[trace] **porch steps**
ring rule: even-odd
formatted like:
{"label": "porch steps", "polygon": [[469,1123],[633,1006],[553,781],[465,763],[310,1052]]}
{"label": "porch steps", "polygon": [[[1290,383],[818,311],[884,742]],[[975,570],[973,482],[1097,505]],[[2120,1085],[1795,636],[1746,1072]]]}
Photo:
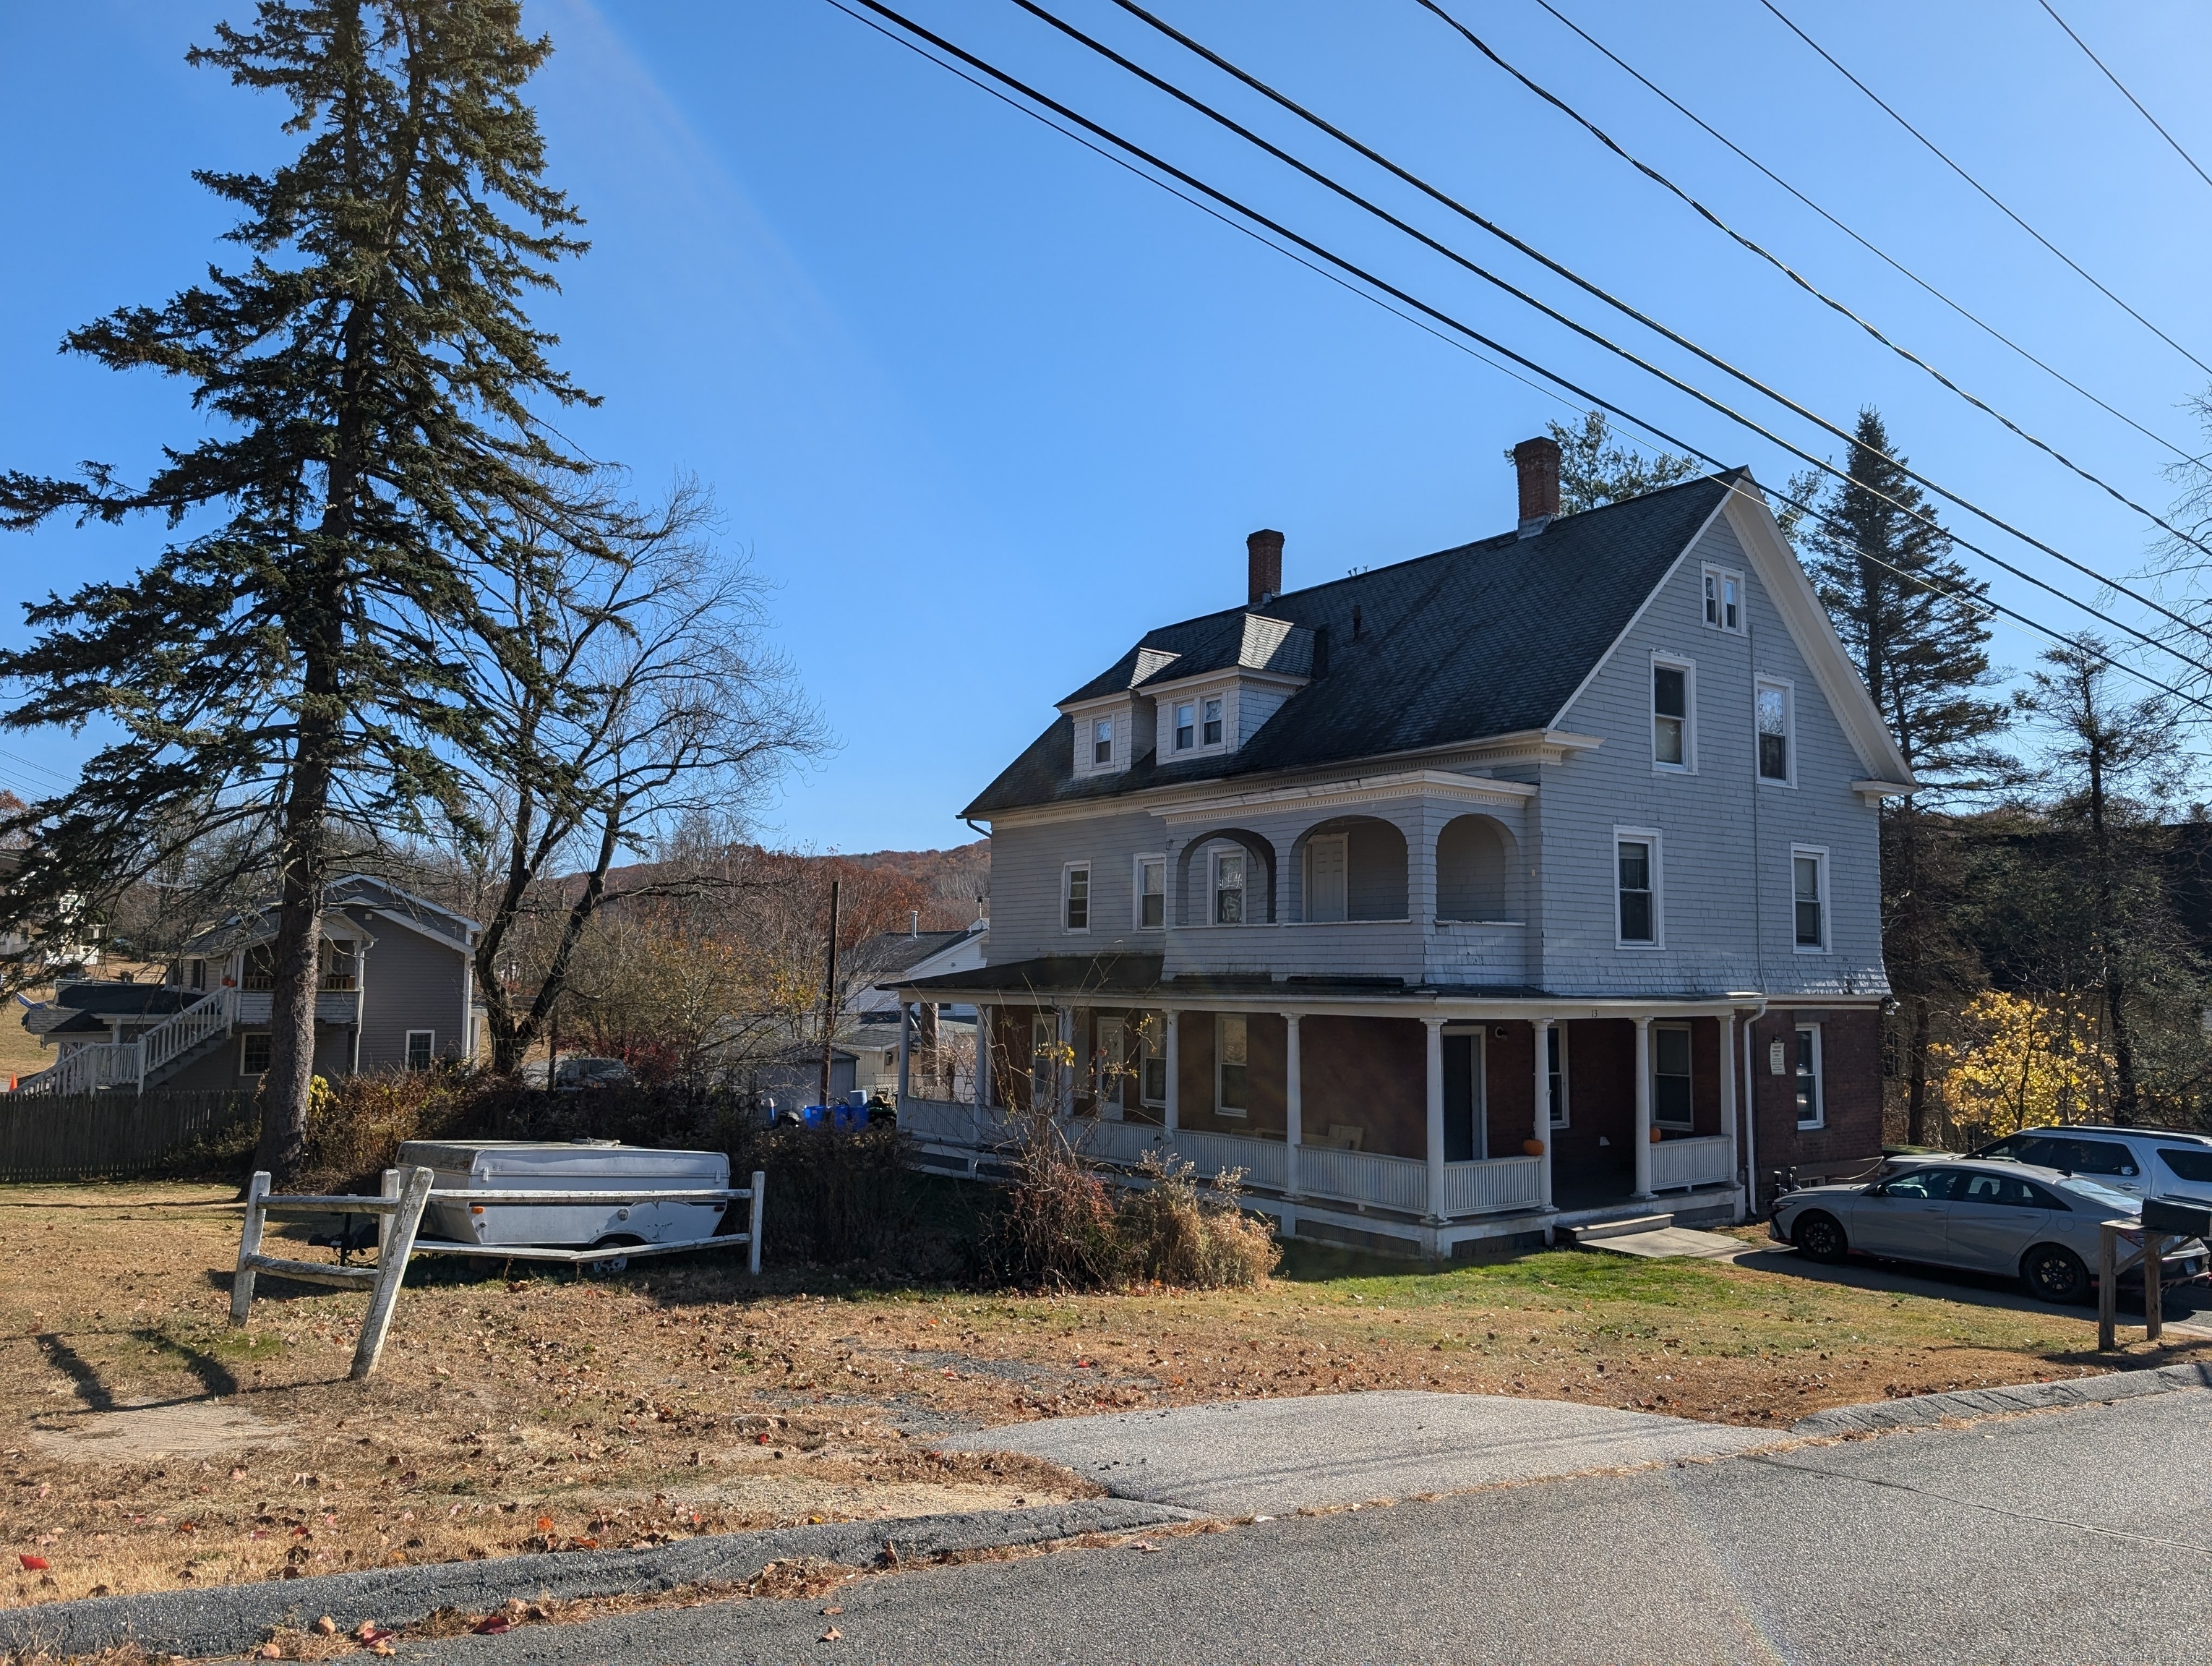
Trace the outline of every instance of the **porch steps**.
{"label": "porch steps", "polygon": [[1607,1238],[1653,1231],[1673,1227],[1675,1218],[1672,1213],[1659,1213],[1626,1219],[1619,1219],[1575,1225],[1563,1229],[1570,1232],[1575,1243],[1586,1243]]}

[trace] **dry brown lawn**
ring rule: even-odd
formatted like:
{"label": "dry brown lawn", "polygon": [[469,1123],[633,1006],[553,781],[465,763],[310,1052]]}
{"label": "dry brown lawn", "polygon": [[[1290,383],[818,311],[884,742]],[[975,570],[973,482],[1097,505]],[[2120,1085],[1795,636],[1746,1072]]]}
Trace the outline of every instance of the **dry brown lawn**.
{"label": "dry brown lawn", "polygon": [[827,1275],[769,1274],[757,1287],[730,1262],[646,1263],[608,1282],[544,1272],[510,1279],[483,1263],[419,1262],[403,1296],[383,1367],[366,1387],[345,1380],[365,1295],[301,1288],[266,1276],[246,1330],[225,1322],[240,1215],[210,1186],[0,1188],[0,1345],[12,1394],[0,1418],[0,1602],[34,1602],[105,1593],[552,1549],[642,1545],[700,1532],[1046,1502],[1091,1490],[1066,1473],[1027,1461],[934,1452],[936,1433],[1014,1420],[1220,1398],[1410,1387],[1563,1398],[1778,1427],[1824,1405],[2100,1370],[2087,1311],[2028,1311],[1838,1286],[1735,1267],[1564,1251],[1443,1273],[1345,1276],[1298,1247],[1288,1276],[1254,1291],[1054,1298],[866,1286]]}

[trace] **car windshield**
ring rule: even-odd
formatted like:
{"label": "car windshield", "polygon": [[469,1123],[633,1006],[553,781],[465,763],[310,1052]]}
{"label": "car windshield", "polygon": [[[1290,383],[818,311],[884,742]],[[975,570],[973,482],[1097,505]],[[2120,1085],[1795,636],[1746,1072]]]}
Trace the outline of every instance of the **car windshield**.
{"label": "car windshield", "polygon": [[2086,1200],[2096,1207],[2123,1216],[2134,1216],[2140,1211],[2139,1201],[2127,1195],[2086,1178],[2073,1177],[2061,1179],[2055,1183],[2059,1190],[2072,1196]]}

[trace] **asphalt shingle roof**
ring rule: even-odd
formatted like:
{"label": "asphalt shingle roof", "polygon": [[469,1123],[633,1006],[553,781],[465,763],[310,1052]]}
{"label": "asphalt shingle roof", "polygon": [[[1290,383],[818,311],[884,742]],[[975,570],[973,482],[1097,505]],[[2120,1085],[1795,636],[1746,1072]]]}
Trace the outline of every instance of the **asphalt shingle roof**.
{"label": "asphalt shingle roof", "polygon": [[1079,700],[1249,662],[1254,643],[1277,635],[1272,668],[1306,674],[1319,633],[1327,632],[1327,671],[1293,695],[1245,746],[1230,754],[1165,764],[1149,754],[1120,774],[1078,777],[1073,771],[1073,722],[1060,716],[962,813],[976,818],[1019,807],[1109,798],[1159,785],[1342,763],[1543,727],[1553,721],[1743,472],[1734,470],[1557,520],[1526,540],[1511,532],[1284,595],[1266,605],[1264,617],[1295,628],[1287,633],[1255,630],[1242,607],[1156,629],[1067,700]]}

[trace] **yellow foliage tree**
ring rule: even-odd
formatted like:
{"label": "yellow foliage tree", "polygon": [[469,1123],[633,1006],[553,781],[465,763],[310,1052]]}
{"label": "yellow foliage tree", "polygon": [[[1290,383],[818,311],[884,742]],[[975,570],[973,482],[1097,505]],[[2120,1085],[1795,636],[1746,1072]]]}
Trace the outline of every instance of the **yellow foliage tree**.
{"label": "yellow foliage tree", "polygon": [[2089,1119],[2103,1112],[2112,1064],[2092,1014],[2075,1003],[2040,1001],[1997,990],[1977,996],[1960,1013],[1959,1038],[1930,1046],[1930,1068],[1954,1127],[1978,1130],[1985,1137],[1998,1137],[2027,1127]]}

